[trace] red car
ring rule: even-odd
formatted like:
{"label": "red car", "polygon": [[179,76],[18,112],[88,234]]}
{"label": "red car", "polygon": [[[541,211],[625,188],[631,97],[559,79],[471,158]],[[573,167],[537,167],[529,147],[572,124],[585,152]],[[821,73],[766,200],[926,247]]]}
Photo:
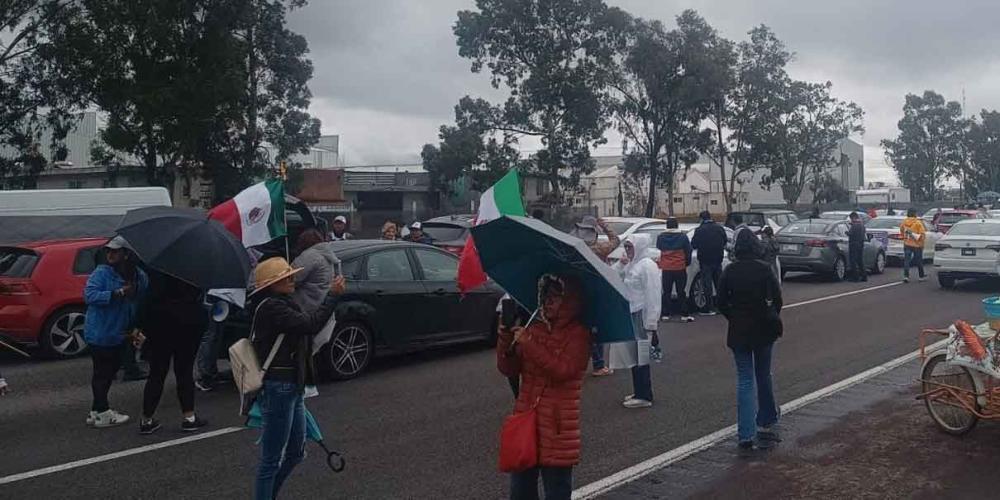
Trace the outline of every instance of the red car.
{"label": "red car", "polygon": [[986,213],[968,209],[952,209],[950,210],[944,210],[936,214],[933,219],[932,224],[940,232],[946,234],[954,224],[961,220],[969,218],[974,218],[991,217]]}
{"label": "red car", "polygon": [[35,242],[13,246],[0,246],[0,336],[24,344],[38,344],[43,356],[53,358],[71,357],[84,351],[87,347],[83,339],[85,311],[83,291],[87,278],[96,266],[98,255],[106,240],[99,238]]}

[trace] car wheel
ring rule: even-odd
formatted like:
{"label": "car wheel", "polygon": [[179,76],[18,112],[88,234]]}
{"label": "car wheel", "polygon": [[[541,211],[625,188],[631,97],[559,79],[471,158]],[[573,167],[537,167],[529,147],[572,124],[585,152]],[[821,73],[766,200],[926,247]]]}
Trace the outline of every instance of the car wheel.
{"label": "car wheel", "polygon": [[321,351],[320,361],[323,369],[332,378],[338,380],[347,380],[357,377],[368,367],[374,354],[374,343],[372,333],[366,325],[356,322],[348,322],[337,326],[329,341]]}
{"label": "car wheel", "polygon": [[692,311],[704,311],[707,306],[707,300],[704,288],[701,279],[701,275],[700,273],[695,276],[693,281],[689,290],[689,306]]}
{"label": "car wheel", "polygon": [[844,258],[838,256],[835,262],[833,267],[833,271],[831,275],[834,281],[843,281],[846,277],[847,272],[846,269],[846,262]]}
{"label": "car wheel", "polygon": [[61,309],[52,314],[43,326],[39,340],[42,355],[47,358],[56,359],[69,358],[80,354],[86,350],[87,346],[83,338],[85,317],[85,308],[78,306],[73,306]]}
{"label": "car wheel", "polygon": [[884,253],[880,252],[876,256],[875,264],[872,270],[872,274],[881,274],[885,271],[886,265],[886,258]]}
{"label": "car wheel", "polygon": [[956,283],[956,279],[950,276],[938,274],[938,280],[939,284],[942,288],[949,289],[954,288]]}

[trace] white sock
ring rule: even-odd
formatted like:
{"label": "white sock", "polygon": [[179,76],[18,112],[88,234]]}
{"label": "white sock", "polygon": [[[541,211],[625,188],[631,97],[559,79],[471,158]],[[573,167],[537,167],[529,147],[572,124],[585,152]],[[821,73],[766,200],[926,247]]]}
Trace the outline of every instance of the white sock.
{"label": "white sock", "polygon": [[192,416],[188,417],[184,417],[184,420],[187,422],[191,423],[195,422],[196,418],[193,414]]}

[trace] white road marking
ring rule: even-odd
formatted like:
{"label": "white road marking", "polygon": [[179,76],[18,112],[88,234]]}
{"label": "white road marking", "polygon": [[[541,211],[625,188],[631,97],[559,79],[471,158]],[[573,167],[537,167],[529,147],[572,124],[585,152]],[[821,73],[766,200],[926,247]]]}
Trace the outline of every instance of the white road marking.
{"label": "white road marking", "polygon": [[[573,492],[572,499],[583,500],[595,498],[616,488],[681,460],[700,451],[704,450],[724,440],[735,436],[737,429],[736,425],[732,425],[676,448],[577,489]],[[782,415],[786,415],[807,405],[898,367],[919,357],[920,350],[905,355],[798,398],[781,406]],[[928,353],[944,346],[948,340],[943,340],[924,348]],[[812,303],[808,301],[799,304]]]}
{"label": "white road marking", "polygon": [[855,290],[848,292],[827,296],[787,305],[784,306],[783,309],[788,309],[836,299],[868,292],[892,287],[902,285],[904,282],[899,281],[881,285]]}
{"label": "white road marking", "polygon": [[0,485],[6,484],[81,467],[165,448],[184,444],[244,430],[247,427],[228,427],[187,437],[157,443],[112,453],[30,471],[12,475],[0,477]]}
{"label": "white road marking", "polygon": [[[736,426],[733,425],[617,473],[609,477],[582,487],[574,492],[573,498],[590,498],[670,464],[708,447],[736,433]],[[125,457],[215,437],[243,430],[246,427],[229,427],[188,437],[153,444],[34,470],[8,476],[0,477],[0,485],[6,484]],[[783,413],[788,413],[807,404],[889,369],[884,367],[899,362],[896,366],[906,361],[902,358],[912,359],[915,354],[911,354],[867,371],[782,406]],[[784,309],[792,308],[890,287],[903,284],[900,282],[886,284],[787,305]],[[880,370],[873,374],[861,377],[874,370]]]}

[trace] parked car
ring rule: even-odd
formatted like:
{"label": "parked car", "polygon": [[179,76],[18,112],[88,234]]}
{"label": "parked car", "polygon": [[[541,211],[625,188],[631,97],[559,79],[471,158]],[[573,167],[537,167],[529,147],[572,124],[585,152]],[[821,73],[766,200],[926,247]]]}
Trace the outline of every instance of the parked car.
{"label": "parked car", "polygon": [[[662,219],[638,217],[603,217],[604,222],[623,240],[628,236],[640,230],[649,231],[658,230],[657,234],[665,229],[666,225],[666,221]],[[603,240],[607,239],[605,235],[600,234],[599,239]]]}
{"label": "parked car", "polygon": [[87,278],[96,266],[101,249],[106,240],[102,238],[79,239],[38,242],[0,248],[0,335],[20,344],[37,345],[42,356],[52,358],[72,357],[85,351],[86,347],[83,337],[85,310],[83,291]]}
{"label": "parked car", "polygon": [[[707,304],[705,292],[701,282],[700,267],[697,257],[697,251],[692,252],[692,262],[687,269],[687,275],[688,279],[686,289],[689,308],[693,311],[703,311]],[[655,244],[656,237],[666,229],[665,224],[661,227],[648,226],[631,234],[648,234]],[[678,229],[686,232],[690,240],[693,236],[699,224],[679,224]],[[624,254],[624,248],[620,247],[609,255],[609,261],[614,265]],[[733,230],[727,227],[723,227],[731,244],[733,239]],[[722,267],[723,269],[731,262],[727,254],[723,260]]]}
{"label": "parked car", "polygon": [[[904,256],[904,241],[898,229],[906,217],[898,216],[879,216],[866,224],[867,233],[871,235],[875,241],[879,242],[886,254],[887,262],[891,264],[901,264]],[[935,244],[944,235],[922,220],[926,233],[923,260],[932,260],[934,256]]]}
{"label": "parked car", "polygon": [[947,210],[943,210],[935,214],[932,220],[932,224],[938,232],[947,234],[953,225],[962,220],[982,217],[983,213],[970,209],[951,209]]}
{"label": "parked car", "polygon": [[[845,221],[822,219],[809,219],[798,221],[788,225],[776,234],[779,245],[779,260],[783,274],[790,271],[800,271],[826,274],[836,281],[842,281],[847,275],[848,237],[849,223]],[[879,243],[869,237],[864,249],[864,264],[872,274],[880,274],[884,271],[886,263],[886,254]]]}
{"label": "parked car", "polygon": [[433,244],[457,256],[461,256],[467,240],[470,236],[470,228],[474,225],[475,215],[452,215],[435,218],[422,222],[422,230],[433,239]]}
{"label": "parked car", "polygon": [[954,223],[949,232],[938,241],[935,247],[934,265],[940,286],[951,289],[959,279],[992,277],[1000,276],[1000,219],[986,218],[966,219]]}
{"label": "parked car", "polygon": [[[504,292],[492,281],[462,297],[456,285],[458,257],[437,247],[409,242],[375,240],[347,240],[334,242],[331,246],[341,261],[342,271],[347,280],[347,288],[335,311],[337,323],[330,341],[316,353],[317,366],[323,375],[340,380],[355,378],[363,373],[378,352],[408,352],[433,346],[476,341],[493,341],[496,329],[496,308]],[[246,310],[226,321],[227,340],[247,336],[249,328]]]}
{"label": "parked car", "polygon": [[[852,211],[827,211],[820,214],[820,219],[833,220],[839,220],[841,221],[848,220]],[[866,224],[872,219],[865,211],[857,211],[862,221]]]}
{"label": "parked car", "polygon": [[757,211],[751,211],[733,212],[727,215],[726,226],[731,228],[736,226],[733,222],[733,216],[737,214],[741,215],[745,224],[756,232],[761,231],[767,224],[776,233],[783,227],[792,222],[799,220],[799,218],[794,212],[787,210],[761,210]]}

